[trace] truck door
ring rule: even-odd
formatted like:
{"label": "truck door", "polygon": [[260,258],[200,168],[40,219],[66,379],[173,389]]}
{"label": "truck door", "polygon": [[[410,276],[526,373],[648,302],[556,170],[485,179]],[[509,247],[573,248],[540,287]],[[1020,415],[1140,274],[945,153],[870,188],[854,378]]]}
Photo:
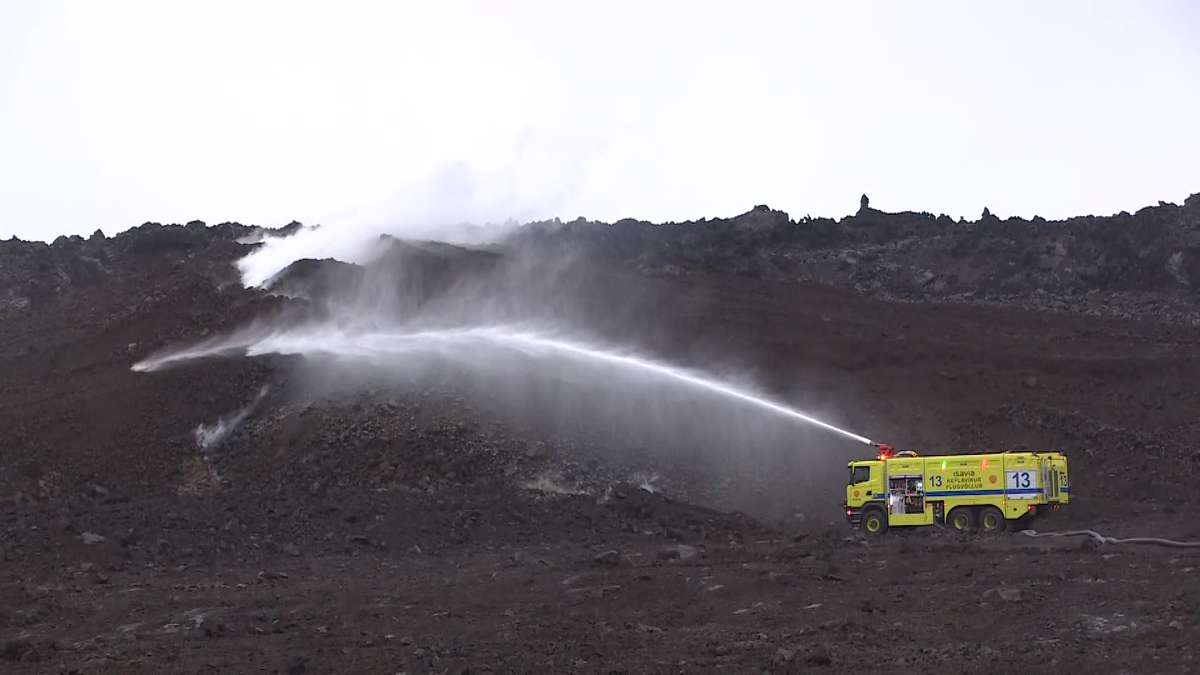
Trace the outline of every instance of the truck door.
{"label": "truck door", "polygon": [[1065,461],[1054,457],[1042,458],[1042,461],[1046,501],[1055,502],[1063,501],[1067,488],[1065,466]]}
{"label": "truck door", "polygon": [[925,498],[924,478],[921,473],[904,473],[888,474],[888,508],[890,525],[918,525],[932,522],[932,511],[927,506]]}
{"label": "truck door", "polygon": [[1060,455],[1052,460],[1051,465],[1057,473],[1058,487],[1058,498],[1061,503],[1065,504],[1069,502],[1070,497],[1070,493],[1067,462],[1066,458]]}
{"label": "truck door", "polygon": [[1047,500],[1057,500],[1059,491],[1058,473],[1049,461],[1044,459],[1042,462],[1043,484],[1045,487],[1044,493]]}

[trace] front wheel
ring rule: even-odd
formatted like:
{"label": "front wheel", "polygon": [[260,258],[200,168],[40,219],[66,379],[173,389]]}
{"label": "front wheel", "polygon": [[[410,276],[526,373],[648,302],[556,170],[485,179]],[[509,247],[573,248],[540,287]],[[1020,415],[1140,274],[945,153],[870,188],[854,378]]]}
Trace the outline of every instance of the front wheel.
{"label": "front wheel", "polygon": [[878,535],[885,533],[888,528],[888,524],[886,516],[879,509],[870,509],[863,515],[863,527],[869,534]]}

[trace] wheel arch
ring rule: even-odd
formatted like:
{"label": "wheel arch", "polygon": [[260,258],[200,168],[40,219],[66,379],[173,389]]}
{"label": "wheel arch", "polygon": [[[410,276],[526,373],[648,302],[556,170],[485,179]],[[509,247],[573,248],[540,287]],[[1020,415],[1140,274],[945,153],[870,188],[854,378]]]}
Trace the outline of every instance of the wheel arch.
{"label": "wheel arch", "polygon": [[[888,516],[887,512],[881,505],[875,504],[869,504],[863,508],[862,515],[862,527],[872,534],[881,534],[887,531],[888,527]],[[877,531],[871,531],[870,526],[872,516],[878,516],[881,525]]]}

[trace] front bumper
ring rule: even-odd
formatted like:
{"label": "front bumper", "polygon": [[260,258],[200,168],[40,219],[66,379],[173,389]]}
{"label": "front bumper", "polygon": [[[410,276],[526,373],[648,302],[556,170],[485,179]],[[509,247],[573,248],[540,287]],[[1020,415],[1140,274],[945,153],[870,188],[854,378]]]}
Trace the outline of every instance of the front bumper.
{"label": "front bumper", "polygon": [[843,511],[846,515],[847,522],[856,527],[860,525],[862,520],[862,508],[854,508],[850,507],[845,503],[843,503]]}

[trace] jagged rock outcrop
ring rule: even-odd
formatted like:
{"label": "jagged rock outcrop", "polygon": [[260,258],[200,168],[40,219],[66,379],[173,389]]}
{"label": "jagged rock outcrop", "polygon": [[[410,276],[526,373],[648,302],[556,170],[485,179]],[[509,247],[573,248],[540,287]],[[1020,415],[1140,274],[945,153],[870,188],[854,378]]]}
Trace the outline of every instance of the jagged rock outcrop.
{"label": "jagged rock outcrop", "polygon": [[864,194],[858,213],[838,221],[826,218],[792,220],[785,213],[760,206],[734,218],[656,225],[627,219],[613,224],[577,221],[568,225],[541,222],[514,235],[513,240],[540,246],[550,256],[555,249],[583,247],[614,265],[632,265],[649,275],[732,274],[827,283],[886,299],[1017,304],[1029,307],[1142,317],[1158,320],[1200,324],[1195,295],[1200,277],[1200,196],[1190,196],[1183,206],[1165,203],[1107,217],[1084,216],[1058,221],[1014,218],[1000,219],[986,210],[979,221],[956,221],[946,216],[912,212],[887,213],[870,207]]}
{"label": "jagged rock outcrop", "polygon": [[248,236],[260,229],[227,222],[211,228],[201,221],[192,221],[184,225],[165,225],[148,222],[109,238],[99,229],[86,239],[77,235],[57,237],[52,243],[22,241],[15,238],[0,242],[0,317],[13,312],[36,311],[86,288],[101,287],[106,283],[114,264],[124,264],[127,256],[150,255],[184,255],[213,246],[232,245],[236,239]]}

